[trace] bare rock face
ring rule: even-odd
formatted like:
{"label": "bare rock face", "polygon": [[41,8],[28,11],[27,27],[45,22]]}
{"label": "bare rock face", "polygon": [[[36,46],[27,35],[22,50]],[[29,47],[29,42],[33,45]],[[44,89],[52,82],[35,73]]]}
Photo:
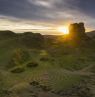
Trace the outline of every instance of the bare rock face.
{"label": "bare rock face", "polygon": [[69,29],[70,37],[73,38],[83,38],[87,37],[85,31],[84,23],[73,23],[75,24],[70,24]]}

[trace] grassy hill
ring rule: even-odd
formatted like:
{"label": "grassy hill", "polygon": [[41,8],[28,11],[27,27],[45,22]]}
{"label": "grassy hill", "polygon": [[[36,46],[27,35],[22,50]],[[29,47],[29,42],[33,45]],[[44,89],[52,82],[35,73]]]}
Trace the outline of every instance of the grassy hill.
{"label": "grassy hill", "polygon": [[20,34],[16,34],[10,31],[1,31],[0,34],[0,97],[93,97],[95,88],[95,73],[94,69],[95,65],[95,42],[91,40],[85,41],[87,40],[81,40],[77,41],[73,40],[68,40],[68,38],[63,36],[57,36],[55,39],[55,36],[50,36],[46,37],[39,34],[30,33],[30,32]]}

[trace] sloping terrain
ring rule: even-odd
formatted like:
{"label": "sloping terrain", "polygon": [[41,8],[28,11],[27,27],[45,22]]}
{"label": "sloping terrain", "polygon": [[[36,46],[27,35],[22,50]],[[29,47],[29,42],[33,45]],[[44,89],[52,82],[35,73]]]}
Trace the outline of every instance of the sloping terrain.
{"label": "sloping terrain", "polygon": [[94,37],[95,35],[95,29],[94,31],[88,32],[87,33],[88,36],[90,37]]}
{"label": "sloping terrain", "polygon": [[[42,36],[38,34],[37,33],[38,37],[30,33],[26,34],[25,32],[25,34],[21,34],[13,36],[7,37],[5,39],[4,35],[0,42],[0,97],[93,97],[95,92],[95,84],[94,86],[95,73],[94,69],[95,65],[95,47],[93,43],[93,45],[88,42],[88,44],[84,45],[84,42],[79,44],[79,46],[77,45],[79,42],[77,43],[73,41],[63,42],[52,43],[48,40],[44,40]],[[59,35],[60,39],[62,38]]]}

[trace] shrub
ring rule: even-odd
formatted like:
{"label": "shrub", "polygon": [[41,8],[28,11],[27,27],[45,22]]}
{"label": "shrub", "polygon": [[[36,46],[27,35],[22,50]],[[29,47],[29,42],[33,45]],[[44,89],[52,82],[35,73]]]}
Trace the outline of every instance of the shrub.
{"label": "shrub", "polygon": [[36,62],[31,62],[26,65],[26,66],[30,68],[35,67],[37,67],[39,64]]}
{"label": "shrub", "polygon": [[35,81],[31,81],[33,82],[30,82],[30,85],[36,86],[39,85],[39,82]]}

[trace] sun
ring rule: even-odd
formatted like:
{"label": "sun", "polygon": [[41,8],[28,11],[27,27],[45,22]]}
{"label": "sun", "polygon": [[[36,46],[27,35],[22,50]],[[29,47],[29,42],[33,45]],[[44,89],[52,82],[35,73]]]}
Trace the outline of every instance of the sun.
{"label": "sun", "polygon": [[66,35],[70,33],[69,32],[68,26],[64,26],[62,27],[58,27],[58,31]]}

